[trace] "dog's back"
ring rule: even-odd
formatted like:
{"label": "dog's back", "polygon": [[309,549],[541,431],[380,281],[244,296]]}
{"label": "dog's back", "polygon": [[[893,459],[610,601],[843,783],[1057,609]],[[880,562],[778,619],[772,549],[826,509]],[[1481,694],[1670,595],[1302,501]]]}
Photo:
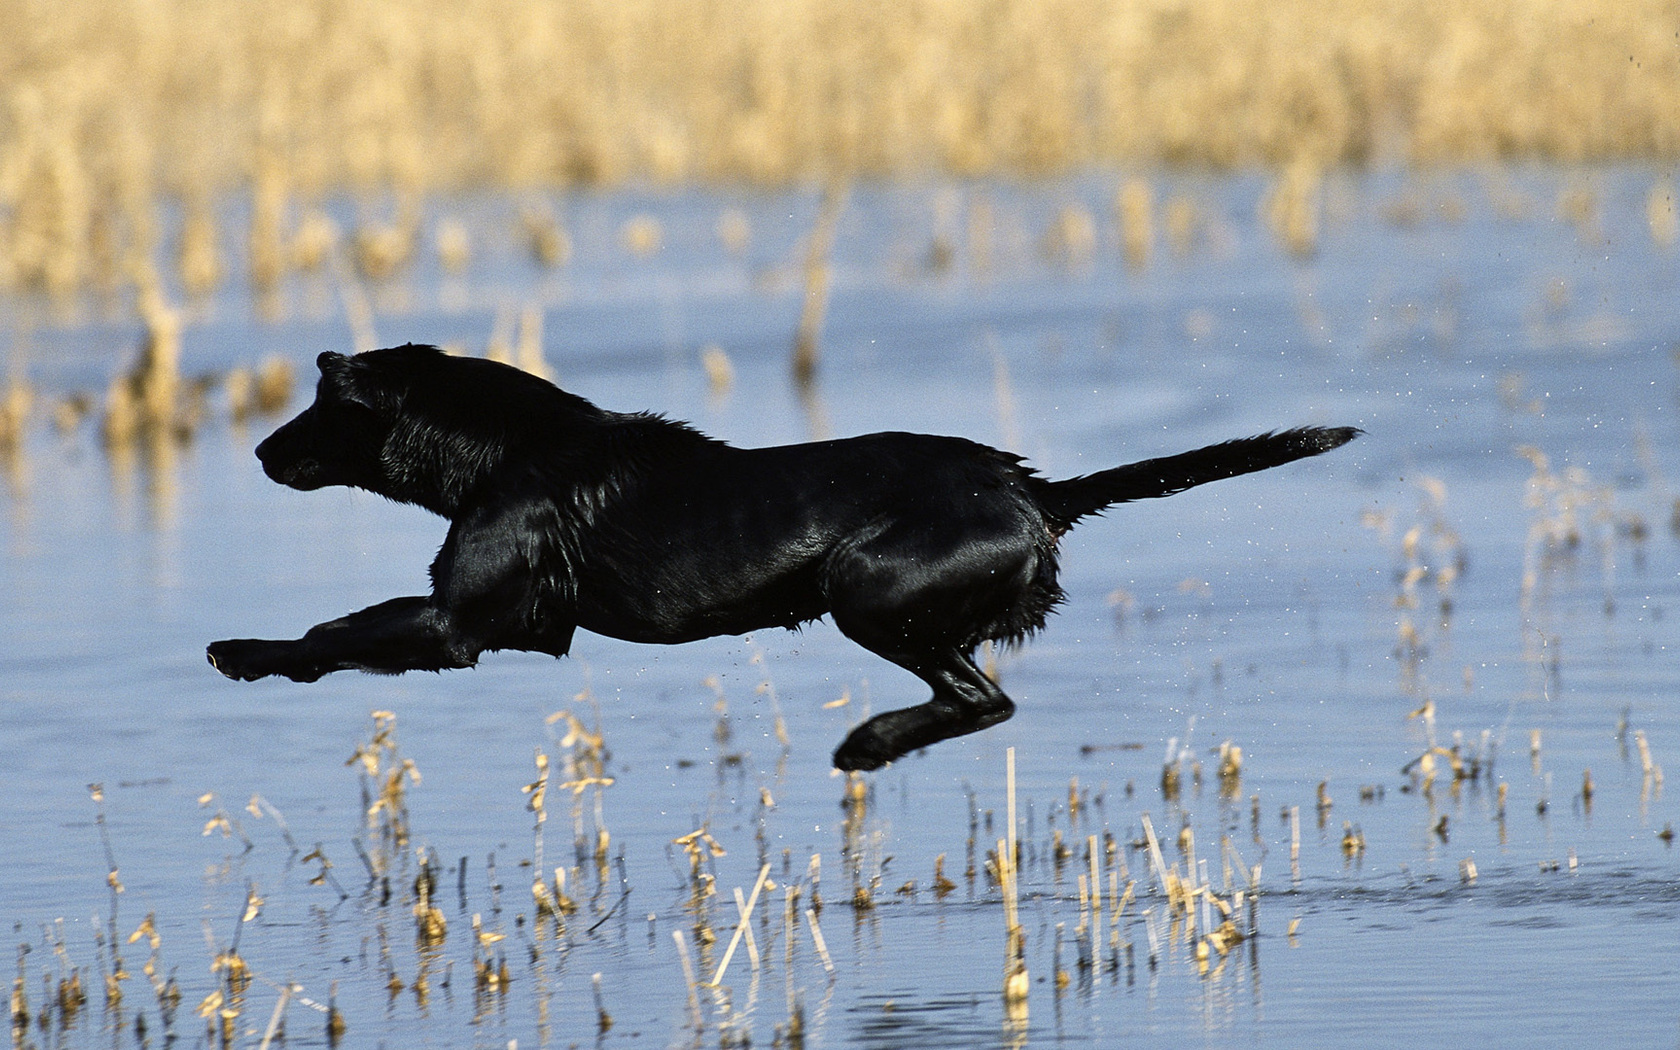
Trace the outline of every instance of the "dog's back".
{"label": "dog's back", "polygon": [[902,433],[883,433],[816,443],[749,449],[713,442],[670,448],[660,461],[626,446],[611,501],[601,506],[577,538],[579,624],[594,631],[641,641],[675,641],[803,623],[829,612],[836,559],[891,531],[916,541],[906,556],[926,562],[945,558],[961,547],[983,543],[1018,550],[1036,548],[1050,539],[1016,458],[964,439]]}

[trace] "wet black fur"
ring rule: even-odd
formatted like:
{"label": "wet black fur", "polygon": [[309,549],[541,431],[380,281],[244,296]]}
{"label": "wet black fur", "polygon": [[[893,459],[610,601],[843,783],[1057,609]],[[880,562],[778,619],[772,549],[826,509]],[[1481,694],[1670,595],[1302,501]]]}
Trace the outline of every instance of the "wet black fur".
{"label": "wet black fur", "polygon": [[840,769],[873,769],[916,749],[1006,720],[1015,706],[974,664],[973,652],[985,640],[1015,643],[1039,628],[1064,595],[1057,583],[1056,540],[1080,519],[1120,502],[1159,496],[1328,451],[1355,437],[1354,428],[1303,428],[1246,438],[1063,481],[1044,480],[1013,455],[959,438],[890,433],[772,448],[738,449],[656,415],[611,413],[512,367],[411,345],[356,355],[322,354],[316,402],[259,445],[257,454],[270,478],[300,490],[346,484],[423,507],[451,520],[448,536],[431,567],[431,595],[397,598],[315,627],[295,641],[226,640],[208,646],[209,661],[230,678],[249,680],[275,674],[306,682],[345,668],[382,673],[468,667],[486,650],[518,649],[565,655],[577,628],[637,642],[670,643],[802,624],[828,614],[844,635],[927,681],[934,694],[925,704],[878,714],[852,731],[833,756]]}

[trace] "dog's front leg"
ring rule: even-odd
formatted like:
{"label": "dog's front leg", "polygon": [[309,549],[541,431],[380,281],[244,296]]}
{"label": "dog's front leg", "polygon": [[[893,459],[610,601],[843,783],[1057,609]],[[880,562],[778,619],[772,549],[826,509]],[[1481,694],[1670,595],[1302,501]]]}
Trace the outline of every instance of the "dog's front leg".
{"label": "dog's front leg", "polygon": [[424,596],[393,599],[309,629],[301,639],[287,641],[246,639],[213,642],[206,651],[210,664],[227,677],[249,681],[275,674],[306,683],[338,670],[356,670],[392,674],[406,671],[469,667],[475,664],[479,649],[460,636],[449,613]]}

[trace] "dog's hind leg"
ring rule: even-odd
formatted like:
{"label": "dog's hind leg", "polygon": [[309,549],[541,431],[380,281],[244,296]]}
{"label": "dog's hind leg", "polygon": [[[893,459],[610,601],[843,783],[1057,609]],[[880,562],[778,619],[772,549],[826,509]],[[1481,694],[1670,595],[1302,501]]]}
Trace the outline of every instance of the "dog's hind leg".
{"label": "dog's hind leg", "polygon": [[240,680],[253,680],[274,674],[302,682],[314,681],[328,673],[345,669],[394,674],[409,670],[435,670],[473,666],[481,647],[465,641],[454,627],[451,616],[424,596],[393,599],[312,628],[300,639],[287,641],[246,639],[218,641],[207,648],[209,663],[226,676]]}
{"label": "dog's hind leg", "polygon": [[825,591],[835,625],[846,637],[915,674],[932,688],[933,698],[917,706],[884,712],[856,727],[834,753],[834,764],[842,770],[870,770],[941,740],[972,733],[1010,718],[1015,704],[975,665],[972,654],[979,640],[1015,631],[1022,609],[1032,612],[1034,595],[1044,587],[1044,557],[1030,528],[1006,508],[996,513],[970,515],[966,521],[903,519],[840,550],[828,567]]}
{"label": "dog's hind leg", "polygon": [[879,653],[915,673],[933,687],[934,697],[921,705],[879,713],[852,730],[833,755],[834,767],[843,770],[874,770],[910,752],[953,737],[969,734],[1007,720],[1014,712],[1014,703],[976,666],[969,654],[951,650],[936,654],[913,656]]}

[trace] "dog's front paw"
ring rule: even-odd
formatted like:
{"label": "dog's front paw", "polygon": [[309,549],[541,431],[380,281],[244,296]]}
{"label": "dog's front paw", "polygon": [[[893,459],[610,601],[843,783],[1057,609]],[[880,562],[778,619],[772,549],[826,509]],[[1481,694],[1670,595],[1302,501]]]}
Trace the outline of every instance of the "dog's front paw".
{"label": "dog's front paw", "polygon": [[252,681],[275,674],[283,675],[297,681],[313,681],[321,676],[317,673],[311,674],[299,669],[286,666],[285,657],[290,647],[288,643],[251,639],[234,639],[215,642],[207,646],[206,655],[211,666],[232,680]]}

